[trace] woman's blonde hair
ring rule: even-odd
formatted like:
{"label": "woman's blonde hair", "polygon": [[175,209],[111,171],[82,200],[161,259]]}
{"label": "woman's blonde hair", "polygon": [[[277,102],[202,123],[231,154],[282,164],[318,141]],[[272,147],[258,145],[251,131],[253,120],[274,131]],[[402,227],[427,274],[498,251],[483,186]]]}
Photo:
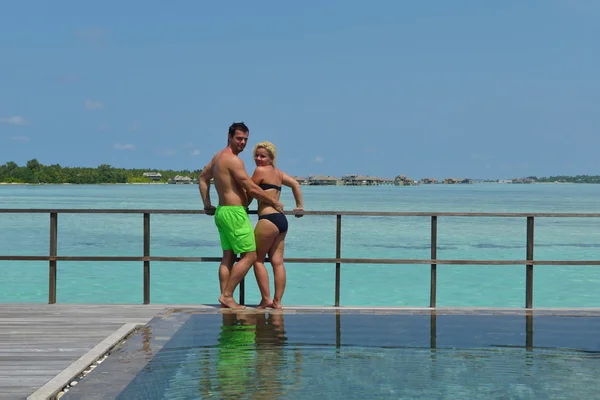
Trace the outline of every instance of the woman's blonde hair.
{"label": "woman's blonde hair", "polygon": [[256,152],[259,148],[263,148],[267,150],[269,154],[273,161],[273,163],[272,164],[274,168],[276,165],[276,148],[274,144],[268,141],[264,141],[256,144],[253,151],[253,156],[255,156]]}

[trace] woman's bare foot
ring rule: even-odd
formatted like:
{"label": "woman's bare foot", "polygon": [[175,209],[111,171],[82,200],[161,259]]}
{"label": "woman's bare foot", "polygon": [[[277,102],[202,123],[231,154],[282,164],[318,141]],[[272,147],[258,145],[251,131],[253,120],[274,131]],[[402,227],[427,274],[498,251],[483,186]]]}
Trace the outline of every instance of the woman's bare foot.
{"label": "woman's bare foot", "polygon": [[257,307],[257,309],[274,308],[273,301],[269,299],[266,299],[268,300],[262,299],[260,303]]}
{"label": "woman's bare foot", "polygon": [[273,301],[273,305],[272,308],[277,309],[281,309],[283,308],[280,302]]}
{"label": "woman's bare foot", "polygon": [[221,305],[227,308],[235,309],[240,310],[244,309],[247,307],[238,304],[234,299],[232,296],[224,297],[226,296],[221,295],[218,300]]}

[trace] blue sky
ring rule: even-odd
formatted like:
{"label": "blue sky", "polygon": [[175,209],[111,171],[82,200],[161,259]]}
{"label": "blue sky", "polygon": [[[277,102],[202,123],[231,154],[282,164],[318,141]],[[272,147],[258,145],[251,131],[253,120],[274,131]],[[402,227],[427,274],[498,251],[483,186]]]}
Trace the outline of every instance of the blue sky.
{"label": "blue sky", "polygon": [[96,166],[103,163],[129,168],[201,169],[226,142],[227,127],[234,121],[244,120],[250,128],[250,145],[242,156],[250,173],[253,169],[251,146],[262,139],[275,142],[279,153],[278,166],[292,175],[361,173],[389,177],[404,173],[413,178],[432,177],[510,178],[531,175],[600,174],[600,2],[594,0],[412,1],[244,1],[210,2],[119,1],[87,2],[67,0],[58,2],[18,1],[3,3],[0,14],[0,163],[13,160],[21,165],[33,157],[45,164],[59,163],[64,166]]}

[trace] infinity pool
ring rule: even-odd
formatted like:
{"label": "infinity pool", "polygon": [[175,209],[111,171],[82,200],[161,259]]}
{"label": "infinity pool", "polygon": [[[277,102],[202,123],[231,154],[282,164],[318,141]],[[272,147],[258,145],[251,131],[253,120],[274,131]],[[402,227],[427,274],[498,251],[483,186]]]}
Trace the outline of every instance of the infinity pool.
{"label": "infinity pool", "polygon": [[250,310],[238,313],[205,314],[182,310],[171,312],[156,318],[117,349],[97,368],[61,398],[66,400],[81,399],[157,400],[162,399],[371,399],[557,399],[596,398],[600,389],[600,316],[582,316],[498,314],[491,315],[459,314],[438,315],[391,312],[334,312],[263,313]]}

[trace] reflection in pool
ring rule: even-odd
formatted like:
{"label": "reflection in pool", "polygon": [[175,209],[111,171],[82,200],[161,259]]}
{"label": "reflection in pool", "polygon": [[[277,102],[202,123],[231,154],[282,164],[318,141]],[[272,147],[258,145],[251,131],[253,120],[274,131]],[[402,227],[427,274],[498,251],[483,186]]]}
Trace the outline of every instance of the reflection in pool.
{"label": "reflection in pool", "polygon": [[182,311],[156,318],[109,357],[103,364],[65,395],[64,399],[239,399],[390,398],[453,398],[593,398],[600,387],[596,378],[600,373],[600,318],[592,316],[518,315],[433,314],[336,312],[306,313],[256,312],[250,310],[238,313],[206,314]]}

